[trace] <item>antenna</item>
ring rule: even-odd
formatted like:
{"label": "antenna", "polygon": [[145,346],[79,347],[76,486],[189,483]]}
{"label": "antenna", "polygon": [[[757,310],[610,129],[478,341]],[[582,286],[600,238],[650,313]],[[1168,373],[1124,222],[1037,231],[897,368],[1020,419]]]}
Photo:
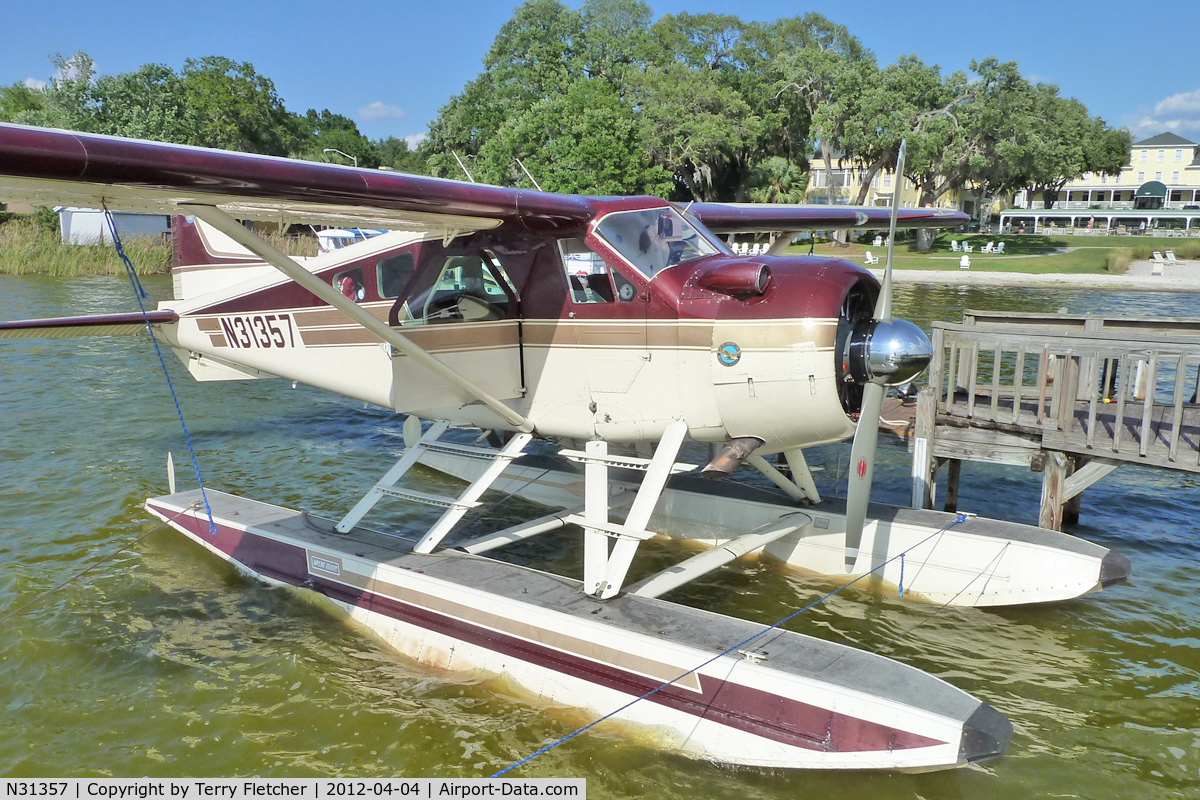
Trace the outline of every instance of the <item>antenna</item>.
{"label": "antenna", "polygon": [[452,154],[455,158],[460,167],[466,175],[470,182],[475,183],[475,181],[469,172],[461,159],[456,152],[452,150]]}
{"label": "antenna", "polygon": [[514,157],[514,159],[534,185],[539,191],[543,191],[540,185],[525,166],[521,160],[521,159]]}

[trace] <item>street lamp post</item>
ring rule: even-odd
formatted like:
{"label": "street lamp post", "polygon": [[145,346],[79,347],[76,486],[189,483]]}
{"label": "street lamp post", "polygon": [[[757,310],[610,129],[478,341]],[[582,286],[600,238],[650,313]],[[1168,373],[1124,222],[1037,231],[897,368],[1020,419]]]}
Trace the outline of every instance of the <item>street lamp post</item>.
{"label": "street lamp post", "polygon": [[332,153],[336,153],[351,160],[355,168],[357,168],[357,159],[356,157],[333,148],[326,148],[322,151],[327,154]]}

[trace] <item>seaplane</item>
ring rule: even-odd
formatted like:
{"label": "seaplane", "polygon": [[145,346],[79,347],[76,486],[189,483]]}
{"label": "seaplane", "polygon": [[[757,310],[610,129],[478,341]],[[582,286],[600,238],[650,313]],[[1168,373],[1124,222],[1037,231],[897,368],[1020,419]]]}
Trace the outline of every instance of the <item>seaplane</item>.
{"label": "seaplane", "polygon": [[[393,410],[406,445],[401,458],[338,520],[202,487],[147,498],[145,510],[255,579],[321,596],[401,653],[426,665],[504,675],[539,698],[650,731],[663,748],[718,762],[774,768],[924,770],[958,767],[1003,755],[1013,728],[1002,712],[940,679],[881,655],[671,602],[670,592],[747,554],[764,554],[808,573],[898,589],[907,601],[986,607],[1069,600],[1125,579],[1130,563],[1117,553],[1058,532],[963,515],[869,504],[880,409],[887,387],[915,380],[931,360],[930,342],[916,325],[892,316],[890,248],[882,282],[861,266],[835,258],[783,255],[787,245],[804,230],[926,228],[960,226],[966,216],[945,210],[668,202],[654,197],[574,196],[56,130],[0,124],[0,199],[165,214],[174,217],[173,298],[141,313],[4,322],[1,337],[153,333],[199,382],[284,378]],[[388,231],[311,258],[292,258],[259,233],[268,222]],[[582,538],[582,574],[559,574],[504,561],[504,547],[553,531]],[[847,499],[819,496],[803,450],[852,438]],[[492,532],[478,512],[485,491],[521,496],[548,512]],[[436,507],[442,514],[426,531],[390,530],[367,517],[394,500]],[[683,540],[678,564],[628,582],[640,545],[654,536]],[[418,464],[462,480],[458,497],[417,490],[405,475]],[[778,232],[766,254],[735,255],[722,236]],[[733,479],[754,470],[766,477],[757,484]]]}

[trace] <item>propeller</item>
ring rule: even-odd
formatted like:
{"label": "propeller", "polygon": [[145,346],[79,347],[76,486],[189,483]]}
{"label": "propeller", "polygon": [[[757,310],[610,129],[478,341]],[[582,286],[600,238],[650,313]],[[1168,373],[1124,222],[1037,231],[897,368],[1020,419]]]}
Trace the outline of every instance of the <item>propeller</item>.
{"label": "propeller", "polygon": [[905,383],[921,373],[932,358],[931,346],[925,334],[911,322],[892,319],[892,270],[897,217],[906,148],[903,141],[898,152],[896,170],[897,182],[893,197],[884,275],[872,318],[858,321],[847,341],[846,359],[854,380],[863,384],[860,416],[851,451],[851,465],[847,495],[845,567],[847,572],[852,572],[858,557],[872,481],[881,409],[887,386]]}

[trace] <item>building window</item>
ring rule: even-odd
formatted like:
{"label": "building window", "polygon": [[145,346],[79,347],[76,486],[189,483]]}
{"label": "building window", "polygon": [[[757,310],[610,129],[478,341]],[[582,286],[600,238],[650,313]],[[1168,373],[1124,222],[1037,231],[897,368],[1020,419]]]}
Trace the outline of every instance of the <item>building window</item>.
{"label": "building window", "polygon": [[1115,183],[1117,184],[1121,184],[1122,182],[1122,173],[1118,173],[1115,177]]}
{"label": "building window", "polygon": [[1176,149],[1174,155],[1174,162],[1182,162],[1183,153],[1183,149]]}
{"label": "building window", "polygon": [[1140,156],[1139,160],[1142,162],[1148,161],[1148,150],[1142,149],[1140,152]]}
{"label": "building window", "polygon": [[1162,172],[1157,170],[1154,174],[1154,180],[1157,181],[1161,182],[1162,180]]}
{"label": "building window", "polygon": [[1101,184],[1106,184],[1108,179],[1108,177],[1107,173],[1102,173],[1100,177],[1100,180]]}
{"label": "building window", "polygon": [[1172,172],[1172,176],[1171,181],[1174,184],[1178,184],[1180,181],[1180,172],[1176,171]]}
{"label": "building window", "polygon": [[883,188],[886,190],[890,190],[892,187],[892,174],[885,174],[883,177]]}
{"label": "building window", "polygon": [[1081,182],[1087,183],[1091,181],[1092,175],[1090,172],[1085,172],[1081,177]]}
{"label": "building window", "polygon": [[1137,174],[1137,181],[1139,185],[1145,182],[1145,172],[1140,170]]}
{"label": "building window", "polygon": [[1161,162],[1165,161],[1165,150],[1159,149],[1157,152],[1157,162]]}

